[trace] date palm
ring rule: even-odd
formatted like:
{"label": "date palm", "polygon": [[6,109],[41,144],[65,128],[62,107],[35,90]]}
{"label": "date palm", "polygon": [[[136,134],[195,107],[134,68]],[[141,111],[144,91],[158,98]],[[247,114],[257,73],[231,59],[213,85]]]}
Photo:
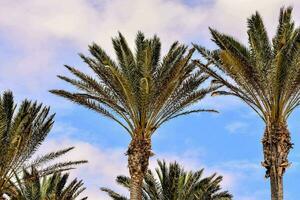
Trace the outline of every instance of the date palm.
{"label": "date palm", "polygon": [[41,173],[48,174],[58,171],[62,171],[67,170],[78,164],[84,163],[87,161],[70,161],[53,164],[43,168],[40,167],[68,152],[74,148],[69,148],[55,152],[52,152],[43,156],[39,157],[34,160],[29,160],[48,134],[54,122],[53,120],[54,116],[49,114],[49,108],[35,102],[33,103],[27,100],[23,101],[19,107],[14,103],[13,93],[9,92],[4,92],[2,96],[0,96],[0,172],[0,200],[4,194],[8,194],[12,191],[14,186],[13,181],[14,174],[18,174],[24,168],[28,168],[32,166],[39,167],[41,172]]}
{"label": "date palm", "polygon": [[8,182],[13,175],[14,171],[22,166],[30,157],[45,138],[52,126],[54,115],[49,115],[49,108],[41,106],[41,104],[33,103],[27,100],[23,101],[23,102],[16,113],[16,106],[14,103],[12,92],[5,92],[0,98],[0,142],[1,146],[0,151],[0,196],[2,196]]}
{"label": "date palm", "polygon": [[79,199],[79,195],[86,189],[83,186],[83,182],[76,179],[72,180],[68,185],[67,182],[69,177],[69,173],[63,174],[56,172],[50,176],[46,176],[42,174],[35,168],[31,168],[31,170],[24,170],[21,178],[17,177],[17,194],[9,198],[12,200],[76,200],[74,199],[82,200],[86,200],[88,197],[80,198]]}
{"label": "date palm", "polygon": [[[222,180],[222,176],[218,176],[215,174],[207,177],[203,177],[203,169],[194,172],[192,171],[187,172],[177,162],[171,163],[168,165],[163,161],[158,161],[158,168],[155,169],[155,172],[148,170],[143,183],[143,200],[232,200],[232,195],[227,191],[221,191],[221,187],[220,184]],[[128,200],[128,198],[117,193],[110,189],[106,188],[101,188],[101,190],[105,192],[114,200]],[[129,177],[123,176],[117,176],[116,182],[127,189],[129,189],[131,180]]]}
{"label": "date palm", "polygon": [[196,112],[207,111],[213,111],[200,109],[186,110],[186,108],[204,98],[206,94],[216,89],[212,87],[205,88],[200,86],[208,77],[195,67],[194,63],[190,62],[194,49],[187,52],[187,47],[176,42],[172,44],[165,57],[161,61],[160,54],[161,44],[159,38],[155,36],[150,39],[145,39],[144,35],[139,32],[136,38],[136,51],[132,52],[122,34],[112,40],[117,58],[116,62],[111,59],[99,45],[93,43],[89,48],[92,57],[88,57],[81,54],[81,58],[86,62],[89,68],[93,70],[95,76],[88,75],[70,66],[66,66],[69,71],[78,78],[73,79],[63,76],[58,76],[63,80],[73,85],[78,88],[78,92],[70,92],[63,90],[52,90],[51,92],[57,95],[61,96],[95,111],[115,121],[125,129],[131,137],[131,141],[129,145],[127,153],[129,170],[132,181],[130,193],[132,200],[141,200],[141,185],[147,170],[149,159],[151,155],[151,137],[158,127],[167,121],[176,117]]}
{"label": "date palm", "polygon": [[283,176],[286,169],[290,164],[288,160],[288,154],[292,147],[290,135],[287,124],[287,120],[291,113],[300,103],[300,29],[295,27],[294,23],[291,16],[292,12],[292,8],[281,8],[279,22],[276,34],[271,42],[268,36],[261,17],[259,13],[252,15],[248,20],[248,33],[249,47],[245,46],[232,37],[218,32],[217,30],[210,29],[214,41],[220,49],[211,51],[196,45],[195,46],[206,60],[209,62],[205,64],[196,61],[197,64],[213,78],[213,83],[220,86],[225,86],[227,89],[214,92],[215,95],[231,95],[236,96],[242,100],[252,108],[260,117],[265,122],[266,126],[262,142],[263,146],[264,160],[262,164],[266,169],[266,177],[270,179],[272,200],[283,200]]}

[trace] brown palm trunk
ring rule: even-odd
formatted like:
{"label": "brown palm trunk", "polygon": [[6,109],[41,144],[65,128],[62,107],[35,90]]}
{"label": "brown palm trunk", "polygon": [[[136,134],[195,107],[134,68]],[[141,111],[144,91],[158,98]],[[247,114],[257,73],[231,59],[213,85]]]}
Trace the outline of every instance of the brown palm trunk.
{"label": "brown palm trunk", "polygon": [[144,176],[146,175],[149,163],[149,159],[151,155],[151,142],[150,138],[138,137],[137,138],[133,138],[129,145],[127,153],[128,157],[128,162],[129,172],[131,177],[130,196],[130,200],[142,200],[142,187]]}
{"label": "brown palm trunk", "polygon": [[293,145],[291,142],[290,134],[287,127],[286,123],[280,123],[271,123],[267,124],[262,143],[263,143],[264,155],[264,161],[262,164],[266,169],[266,178],[270,178],[271,194],[271,200],[283,200],[283,176],[287,167],[289,166],[288,157],[289,152]]}

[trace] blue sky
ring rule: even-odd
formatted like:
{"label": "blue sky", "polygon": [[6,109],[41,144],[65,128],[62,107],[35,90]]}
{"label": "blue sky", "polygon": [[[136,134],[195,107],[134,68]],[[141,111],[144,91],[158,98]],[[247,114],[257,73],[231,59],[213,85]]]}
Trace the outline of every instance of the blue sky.
{"label": "blue sky", "polygon": [[[125,151],[130,138],[117,124],[90,111],[68,102],[47,92],[51,88],[70,88],[56,78],[57,74],[68,74],[62,64],[74,65],[83,71],[89,72],[78,56],[79,52],[87,53],[87,45],[94,41],[106,49],[109,54],[113,55],[110,39],[120,31],[126,36],[131,45],[138,30],[144,31],[148,37],[156,33],[161,38],[164,52],[175,39],[188,44],[192,42],[199,43],[208,47],[214,47],[210,41],[207,27],[211,26],[219,30],[233,35],[246,43],[246,18],[257,10],[262,14],[270,34],[274,33],[277,23],[279,8],[285,5],[293,5],[296,24],[300,23],[300,1],[264,0],[232,0],[201,1],[191,0],[187,1],[147,0],[50,0],[40,1],[36,0],[18,1],[1,0],[0,6],[0,91],[12,89],[18,101],[27,98],[39,101],[51,106],[53,112],[57,113],[54,128],[39,152],[41,153],[73,145],[77,148],[65,159],[88,159],[90,163],[74,171],[72,175],[83,179],[88,187],[87,193],[92,200],[109,198],[97,189],[103,185],[118,189],[114,182],[114,176],[127,173]],[[269,181],[264,179],[264,170],[260,165],[262,158],[261,138],[264,128],[262,121],[247,107],[236,99],[229,97],[208,98],[198,105],[204,108],[212,108],[220,110],[219,114],[204,113],[176,119],[161,127],[153,137],[153,149],[156,155],[151,161],[151,167],[155,166],[155,159],[163,158],[169,161],[177,160],[188,169],[206,168],[207,174],[217,172],[224,176],[223,187],[231,191],[237,200],[260,200],[269,198]],[[295,146],[290,155],[290,160],[293,164],[285,175],[285,199],[290,200],[300,199],[298,189],[300,174],[300,127],[299,123],[300,111],[296,110],[289,120],[289,126]]]}

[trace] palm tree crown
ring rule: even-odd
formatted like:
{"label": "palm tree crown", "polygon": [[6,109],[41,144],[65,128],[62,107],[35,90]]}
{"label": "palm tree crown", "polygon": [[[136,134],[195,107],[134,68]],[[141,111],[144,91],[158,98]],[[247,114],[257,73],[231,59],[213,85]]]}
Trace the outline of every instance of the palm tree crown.
{"label": "palm tree crown", "polygon": [[[23,101],[19,107],[14,103],[13,94],[10,92],[4,92],[2,96],[0,96],[0,146],[1,144],[0,153],[0,198],[5,194],[9,196],[15,192],[15,175],[21,173],[22,169],[27,169],[33,166],[37,168],[41,172],[38,172],[45,175],[59,171],[63,171],[71,169],[76,165],[86,163],[86,161],[68,161],[51,164],[48,163],[67,153],[73,149],[73,147],[46,154],[35,159],[30,159],[44,140],[50,131],[54,122],[54,114],[49,115],[49,107],[45,107],[41,104],[33,103],[27,100]],[[46,166],[42,165],[49,164]]]}
{"label": "palm tree crown", "polygon": [[132,180],[133,178],[131,195],[133,200],[141,200],[141,187],[143,176],[146,174],[150,155],[152,155],[151,148],[151,136],[160,125],[169,120],[179,116],[202,111],[213,111],[209,110],[198,109],[186,110],[186,108],[204,98],[205,95],[215,90],[215,87],[200,88],[201,84],[209,77],[196,67],[195,63],[190,62],[194,49],[187,52],[187,47],[176,42],[172,44],[166,56],[161,60],[160,55],[161,44],[159,38],[155,36],[150,39],[145,39],[144,35],[139,32],[136,38],[136,52],[132,52],[122,34],[112,40],[117,57],[117,62],[113,61],[105,52],[103,49],[96,44],[89,46],[92,57],[88,57],[81,54],[82,59],[85,61],[95,74],[95,77],[87,75],[72,67],[66,66],[69,71],[78,78],[74,79],[63,76],[58,77],[78,88],[79,92],[70,92],[63,90],[52,90],[51,92],[58,95],[89,108],[115,121],[123,127],[130,134],[131,138],[127,153],[129,170]]}
{"label": "palm tree crown", "polygon": [[105,52],[103,49],[96,44],[89,46],[89,50],[93,57],[88,57],[80,54],[81,57],[95,73],[96,78],[85,74],[70,66],[66,66],[68,70],[79,79],[73,79],[63,76],[58,77],[77,87],[80,92],[73,93],[62,90],[51,90],[51,92],[94,110],[115,121],[125,128],[132,137],[139,134],[145,134],[145,136],[149,136],[164,122],[178,116],[190,113],[204,111],[201,109],[184,111],[185,108],[202,99],[212,88],[199,89],[199,86],[208,78],[200,71],[195,72],[195,64],[189,62],[194,49],[190,50],[186,55],[187,47],[177,42],[173,43],[166,56],[160,61],[160,54],[161,44],[159,38],[155,36],[151,39],[145,39],[143,34],[139,32],[136,39],[136,52],[134,53],[130,50],[125,39],[121,33],[118,37],[113,39],[113,44],[117,57],[117,62],[113,61]]}
{"label": "palm tree crown", "polygon": [[87,197],[82,198],[78,198],[81,193],[85,190],[82,181],[78,181],[77,179],[72,180],[68,185],[67,182],[69,174],[63,174],[56,172],[50,176],[44,176],[40,174],[38,170],[32,167],[31,170],[24,170],[21,180],[17,177],[18,182],[17,187],[17,195],[11,197],[12,200],[76,200],[74,199],[86,200]]}
{"label": "palm tree crown", "polygon": [[[148,169],[147,175],[145,177],[143,185],[143,200],[211,200],[231,200],[232,196],[229,192],[225,191],[221,191],[221,187],[220,184],[222,180],[222,176],[218,176],[214,174],[208,177],[203,177],[203,169],[194,172],[190,171],[188,172],[184,170],[185,169],[175,162],[168,165],[163,161],[158,161],[158,168],[156,168],[155,173]],[[112,199],[117,200],[128,200],[128,198],[117,193],[107,188],[101,188],[101,190],[107,193]],[[117,183],[126,188],[129,189],[131,181],[129,177],[123,176],[118,176],[116,180]]]}
{"label": "palm tree crown", "polygon": [[0,98],[0,142],[1,146],[0,151],[0,195],[1,197],[9,181],[17,170],[21,168],[24,164],[32,155],[47,135],[52,127],[54,115],[49,115],[49,108],[41,106],[42,104],[33,103],[27,100],[23,101],[17,112],[14,102],[12,92],[5,92]]}
{"label": "palm tree crown", "polygon": [[287,156],[292,146],[289,132],[287,126],[287,120],[292,112],[300,103],[300,29],[295,27],[294,23],[291,16],[292,8],[290,7],[286,9],[282,8],[280,12],[279,23],[276,34],[271,42],[268,36],[261,17],[258,11],[248,19],[248,38],[249,46],[248,48],[232,37],[221,33],[213,29],[210,29],[213,39],[219,48],[218,50],[210,51],[200,46],[194,45],[197,49],[208,62],[207,64],[203,64],[195,60],[199,67],[213,77],[212,83],[221,87],[225,85],[226,89],[217,91],[212,94],[217,95],[233,95],[238,97],[250,106],[263,120],[266,124],[266,128],[263,140],[264,152],[264,161],[262,164],[266,169],[266,177],[271,177],[272,199],[282,199],[282,177],[289,164]]}
{"label": "palm tree crown", "polygon": [[[291,17],[292,7],[285,10],[283,8],[280,13],[279,25],[275,36],[272,41],[272,46],[269,39],[261,17],[258,12],[248,19],[248,29],[249,49],[232,37],[221,33],[213,29],[210,29],[213,39],[220,49],[219,50],[209,51],[200,46],[195,45],[198,51],[209,61],[207,66],[202,65],[205,71],[215,78],[214,83],[222,86],[226,86],[231,91],[217,91],[213,94],[230,95],[234,95],[240,98],[251,106],[266,123],[272,121],[286,121],[291,112],[300,104],[300,71],[299,62],[300,48],[299,44],[300,40],[300,29],[295,27]],[[211,63],[233,80],[232,82],[224,79],[217,71],[212,70]]]}

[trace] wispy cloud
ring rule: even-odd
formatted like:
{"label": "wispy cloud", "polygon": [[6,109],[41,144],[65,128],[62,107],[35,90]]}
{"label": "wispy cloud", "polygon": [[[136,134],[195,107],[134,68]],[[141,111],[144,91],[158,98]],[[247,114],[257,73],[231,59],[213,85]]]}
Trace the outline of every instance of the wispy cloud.
{"label": "wispy cloud", "polygon": [[[107,199],[107,196],[98,189],[103,186],[112,188],[126,195],[127,191],[116,185],[114,181],[116,176],[121,174],[128,175],[127,163],[127,159],[125,155],[126,147],[120,148],[105,148],[87,141],[81,141],[72,137],[76,134],[84,134],[84,130],[80,130],[69,125],[60,123],[60,126],[54,130],[55,137],[52,137],[46,141],[38,152],[39,155],[47,152],[56,150],[67,147],[74,146],[76,147],[74,151],[62,158],[63,160],[67,159],[78,160],[85,159],[89,160],[89,163],[78,167],[79,168],[71,172],[72,177],[77,177],[84,180],[87,187],[86,193],[91,200],[102,199]],[[200,151],[194,151],[194,149],[185,149],[180,155],[169,151],[159,152],[155,152],[155,156],[151,158],[150,165],[151,170],[155,168],[157,159],[164,160],[171,162],[176,161],[185,167],[186,170],[198,170],[204,167],[205,171],[205,175],[210,175],[216,173],[224,177],[222,184],[222,188],[232,191],[237,199],[247,199],[248,193],[244,191],[246,186],[240,187],[245,183],[260,180],[263,176],[263,170],[257,163],[246,160],[230,160],[219,163],[207,164],[205,161],[205,157],[210,155],[203,154],[200,147]],[[65,126],[65,129],[60,128]]]}
{"label": "wispy cloud", "polygon": [[127,0],[101,1],[67,0],[62,3],[60,0],[43,1],[30,0],[28,1],[1,1],[0,6],[0,27],[1,39],[4,39],[10,43],[6,48],[14,50],[9,60],[2,58],[0,70],[1,74],[0,79],[6,81],[1,81],[0,88],[11,88],[19,91],[34,92],[45,91],[57,83],[55,76],[57,73],[62,72],[64,62],[68,56],[68,50],[73,53],[72,58],[77,57],[76,53],[81,51],[86,52],[87,45],[94,41],[98,43],[111,54],[112,52],[111,37],[115,36],[119,30],[124,33],[129,41],[130,45],[133,45],[135,36],[138,30],[142,30],[149,35],[157,34],[162,38],[165,50],[174,40],[187,40],[189,37],[196,36],[205,15],[200,6],[193,8],[176,1],[165,1],[161,0],[149,1]]}
{"label": "wispy cloud", "polygon": [[[76,160],[85,159],[89,160],[89,163],[78,167],[78,168],[71,173],[72,177],[77,177],[84,180],[87,190],[85,193],[91,200],[102,199],[107,199],[107,196],[98,189],[103,186],[111,188],[124,194],[128,194],[127,191],[118,186],[114,181],[117,175],[128,175],[128,171],[126,162],[125,149],[111,148],[106,149],[89,143],[68,138],[60,139],[50,139],[44,144],[38,154],[56,150],[63,147],[76,146],[75,150],[62,159]],[[198,170],[204,167],[205,171],[205,175],[210,175],[216,172],[224,177],[222,184],[223,188],[233,193],[236,199],[241,199],[245,200],[250,198],[247,191],[243,191],[248,187],[242,183],[260,180],[263,176],[263,169],[255,163],[244,160],[229,161],[222,163],[217,163],[213,165],[208,165],[197,156],[189,154],[188,151],[182,153],[180,156],[171,152],[158,152],[155,156],[151,158],[150,167],[152,169],[156,168],[156,159],[163,159],[169,162],[176,161],[185,167],[186,170]],[[262,195],[260,191],[255,191],[258,195]]]}
{"label": "wispy cloud", "polygon": [[[76,160],[87,159],[89,163],[78,167],[78,168],[71,173],[72,177],[77,177],[84,180],[87,190],[85,194],[87,194],[91,200],[102,199],[108,198],[98,189],[103,186],[112,188],[125,194],[127,194],[127,192],[116,185],[114,181],[117,175],[128,175],[125,153],[125,149],[104,149],[86,142],[70,139],[72,138],[65,138],[63,139],[50,139],[43,145],[38,154],[42,154],[48,152],[57,150],[59,148],[63,148],[72,146],[76,147],[74,151],[63,157],[60,159]],[[170,152],[166,153],[161,153],[151,158],[150,167],[152,169],[156,168],[156,159],[163,159],[169,162],[176,161],[182,165],[188,170],[198,170],[205,167],[205,175],[210,175],[216,172],[220,175],[224,175],[224,180],[222,184],[225,189],[232,189],[234,188],[239,177],[234,173],[216,166],[208,166],[203,163],[196,157],[188,153],[184,153],[180,156],[179,156]]]}
{"label": "wispy cloud", "polygon": [[225,127],[230,133],[245,133],[247,129],[249,126],[250,125],[246,123],[241,121],[236,121],[234,122],[233,122],[229,124]]}
{"label": "wispy cloud", "polygon": [[126,158],[124,154],[125,150],[123,149],[102,149],[99,147],[89,144],[89,143],[76,140],[73,140],[69,138],[62,139],[51,139],[46,142],[42,147],[38,153],[39,154],[46,152],[54,151],[60,148],[64,148],[72,146],[75,146],[76,148],[66,156],[61,158],[66,160],[80,160],[84,159],[89,161],[89,163],[78,167],[77,169],[72,171],[71,174],[73,178],[78,177],[78,179],[83,179],[87,189],[84,195],[88,195],[90,200],[103,199],[107,199],[107,197],[100,191],[99,187],[105,186],[121,190],[115,186],[114,180],[117,175],[124,174],[128,174],[126,166]]}
{"label": "wispy cloud", "polygon": [[182,1],[176,1],[156,0],[152,1],[142,0],[115,0],[111,1],[105,0],[101,1],[95,0],[88,1],[82,0],[66,0],[62,2],[57,0],[38,1],[34,0],[24,1],[13,1],[5,0],[0,2],[0,40],[4,40],[10,44],[2,48],[13,50],[8,60],[1,56],[0,73],[0,89],[11,88],[23,96],[29,95],[51,103],[53,98],[46,91],[58,85],[58,81],[54,76],[59,73],[64,73],[62,65],[67,63],[77,65],[79,60],[76,56],[76,52],[86,52],[87,45],[94,41],[100,44],[105,49],[112,54],[111,38],[119,31],[124,33],[132,47],[136,31],[141,30],[150,35],[157,33],[161,38],[166,49],[175,39],[189,43],[193,41],[209,44],[208,25],[234,35],[241,39],[246,39],[246,18],[256,10],[260,11],[264,17],[270,30],[274,30],[279,8],[284,5],[294,5],[296,18],[299,14],[300,2],[275,0],[271,4],[267,1],[238,0],[238,1],[217,0],[209,3],[205,2],[186,4]]}

